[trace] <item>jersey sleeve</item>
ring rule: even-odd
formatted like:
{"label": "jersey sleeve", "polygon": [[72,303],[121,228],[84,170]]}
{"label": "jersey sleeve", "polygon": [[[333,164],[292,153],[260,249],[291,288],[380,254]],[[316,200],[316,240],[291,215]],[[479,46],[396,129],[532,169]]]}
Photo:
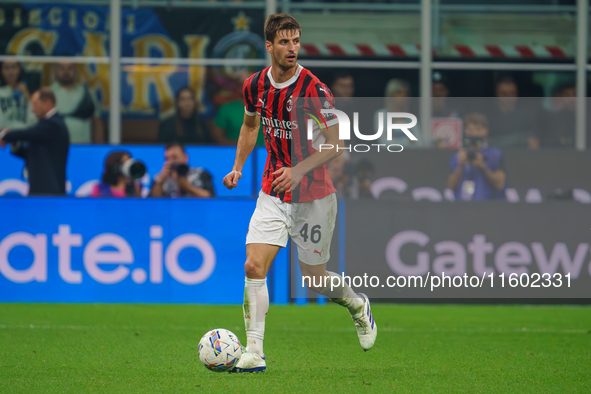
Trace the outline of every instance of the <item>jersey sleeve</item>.
{"label": "jersey sleeve", "polygon": [[329,88],[323,83],[319,82],[310,88],[309,92],[310,104],[314,109],[325,121],[320,123],[323,129],[326,122],[326,127],[330,127],[338,123],[338,118],[333,114],[321,114],[321,109],[334,109],[335,100],[333,95]]}
{"label": "jersey sleeve", "polygon": [[256,107],[254,103],[253,94],[255,92],[251,92],[252,77],[245,80],[243,87],[243,93],[245,108],[245,113],[249,116],[256,116]]}

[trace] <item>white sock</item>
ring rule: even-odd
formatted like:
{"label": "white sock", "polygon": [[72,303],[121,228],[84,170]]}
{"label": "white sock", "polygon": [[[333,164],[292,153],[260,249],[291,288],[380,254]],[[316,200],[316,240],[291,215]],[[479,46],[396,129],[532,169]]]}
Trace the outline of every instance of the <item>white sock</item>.
{"label": "white sock", "polygon": [[[351,289],[339,275],[333,272],[327,271],[328,276],[326,286],[319,294],[327,296],[332,301],[347,308],[353,317],[357,317],[362,314],[363,303],[362,299]],[[331,289],[331,283],[334,283],[335,287]],[[332,277],[336,277],[340,280],[338,281],[335,278],[332,282]]]}
{"label": "white sock", "polygon": [[243,308],[247,340],[247,351],[258,354],[262,357],[264,356],[263,349],[263,344],[265,325],[265,319],[269,306],[269,296],[266,279],[255,279],[245,278],[245,287]]}

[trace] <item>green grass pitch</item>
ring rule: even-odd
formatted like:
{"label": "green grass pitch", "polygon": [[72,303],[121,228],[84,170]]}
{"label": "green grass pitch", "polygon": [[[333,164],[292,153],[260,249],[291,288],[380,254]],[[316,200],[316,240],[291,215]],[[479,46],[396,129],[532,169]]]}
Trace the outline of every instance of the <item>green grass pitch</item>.
{"label": "green grass pitch", "polygon": [[219,327],[233,330],[243,342],[245,338],[240,306],[160,305],[91,305],[1,304],[0,309],[0,393],[81,392],[184,392],[227,393],[249,392],[346,393],[350,392],[477,393],[591,393],[591,308],[572,306],[510,306],[406,305],[374,304],[372,309],[379,329],[375,347],[365,354],[359,345],[352,322],[346,310],[335,305],[271,306],[266,323],[265,349],[268,369],[265,373],[243,375],[210,372],[201,365],[197,357],[197,343],[206,331]]}

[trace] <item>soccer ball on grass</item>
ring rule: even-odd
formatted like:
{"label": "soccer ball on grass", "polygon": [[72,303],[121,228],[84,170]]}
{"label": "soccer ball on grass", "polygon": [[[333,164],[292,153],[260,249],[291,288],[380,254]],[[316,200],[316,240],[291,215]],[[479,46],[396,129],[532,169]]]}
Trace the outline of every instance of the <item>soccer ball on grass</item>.
{"label": "soccer ball on grass", "polygon": [[234,367],[242,355],[241,344],[237,336],[228,330],[219,328],[209,331],[201,339],[198,346],[198,355],[200,360],[207,369],[217,372],[230,371]]}

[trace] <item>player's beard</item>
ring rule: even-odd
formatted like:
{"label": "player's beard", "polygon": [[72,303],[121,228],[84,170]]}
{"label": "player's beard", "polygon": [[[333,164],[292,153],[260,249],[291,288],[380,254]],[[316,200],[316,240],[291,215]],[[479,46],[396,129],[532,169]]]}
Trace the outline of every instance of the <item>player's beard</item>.
{"label": "player's beard", "polygon": [[295,67],[297,64],[297,54],[293,55],[295,56],[293,63],[289,63],[285,57],[278,55],[275,53],[273,53],[273,59],[280,69],[285,72],[291,68]]}

